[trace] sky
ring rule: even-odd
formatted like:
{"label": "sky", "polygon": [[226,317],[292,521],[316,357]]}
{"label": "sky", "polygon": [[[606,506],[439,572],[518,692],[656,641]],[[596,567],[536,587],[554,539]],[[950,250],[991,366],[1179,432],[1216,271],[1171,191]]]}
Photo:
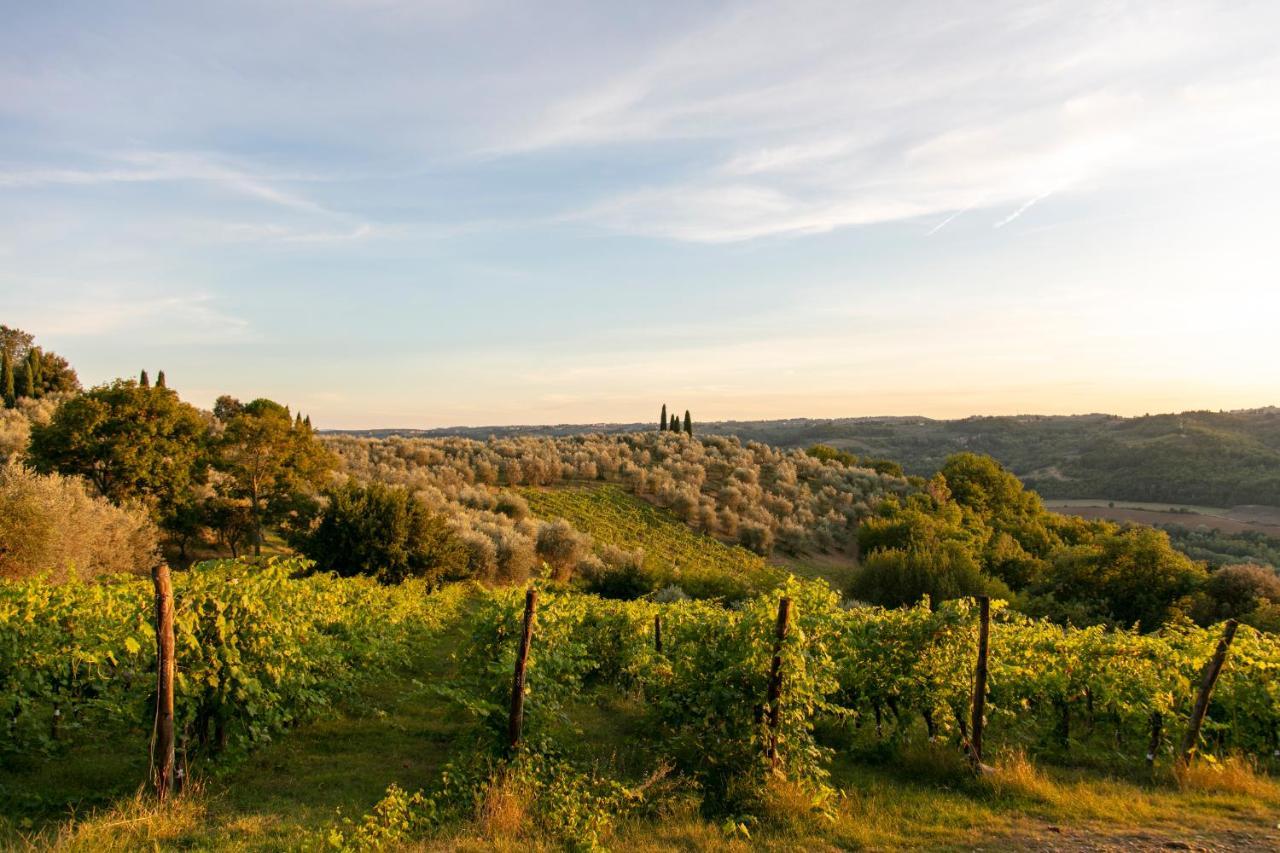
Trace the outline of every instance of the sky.
{"label": "sky", "polygon": [[0,319],[70,359],[86,386],[161,368],[183,398],[207,408],[218,394],[274,398],[332,428],[654,420],[662,403],[700,420],[814,417],[1221,410],[1280,403],[1280,3],[1268,2],[794,2],[357,2],[0,2]]}

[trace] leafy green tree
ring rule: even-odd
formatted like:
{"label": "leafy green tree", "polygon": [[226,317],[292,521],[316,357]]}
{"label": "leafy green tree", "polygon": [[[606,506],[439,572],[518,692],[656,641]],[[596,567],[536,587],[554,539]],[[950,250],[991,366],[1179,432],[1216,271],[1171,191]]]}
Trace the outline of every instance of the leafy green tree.
{"label": "leafy green tree", "polygon": [[316,563],[318,569],[346,575],[361,574],[373,575],[385,582],[398,582],[410,577],[421,577],[430,582],[466,576],[469,551],[465,544],[451,529],[443,517],[432,513],[405,488],[376,483],[362,485],[350,481],[326,492],[327,502],[314,531],[300,538],[299,549]]}
{"label": "leafy green tree", "polygon": [[666,431],[668,428],[668,420],[666,403],[663,403],[660,416],[660,425],[659,427],[660,431]]}
{"label": "leafy green tree", "polygon": [[[1190,596],[1205,584],[1207,573],[1203,566],[1172,549],[1165,532],[1143,527],[1120,529],[1111,526],[1111,531],[1098,536],[1090,543],[1067,547],[1054,554],[1045,581],[1034,589],[1035,594],[1057,603],[1067,614],[1088,614],[1092,621],[1107,622],[1127,627],[1137,624],[1145,631],[1153,631],[1190,607]],[[1051,616],[1059,616],[1051,606],[1046,608]]]}
{"label": "leafy green tree", "polygon": [[688,435],[692,436],[692,423],[690,413],[687,409],[684,414],[684,432]]}
{"label": "leafy green tree", "polygon": [[139,383],[140,387],[145,388],[150,388],[150,382],[147,371],[143,369],[140,374]]}
{"label": "leafy green tree", "polygon": [[166,388],[167,386],[165,374],[163,370],[159,370],[157,375],[156,382],[156,388]]}
{"label": "leafy green tree", "polygon": [[15,378],[12,365],[8,351],[0,351],[0,393],[2,393],[4,406],[11,409],[15,404],[16,400]]}
{"label": "leafy green tree", "polygon": [[29,456],[37,470],[82,476],[91,482],[101,495],[118,504],[131,500],[142,500],[162,523],[171,515],[186,493],[204,477],[207,422],[197,409],[181,401],[173,390],[145,388],[129,380],[119,380],[109,385],[98,386],[61,404],[48,424],[32,426]]}
{"label": "leafy green tree", "polygon": [[225,496],[247,501],[253,524],[255,554],[260,554],[265,527],[302,514],[337,461],[308,429],[296,427],[287,408],[270,400],[260,399],[242,405],[230,398],[220,398],[215,410],[227,416],[215,446],[215,465],[228,476],[220,489]]}

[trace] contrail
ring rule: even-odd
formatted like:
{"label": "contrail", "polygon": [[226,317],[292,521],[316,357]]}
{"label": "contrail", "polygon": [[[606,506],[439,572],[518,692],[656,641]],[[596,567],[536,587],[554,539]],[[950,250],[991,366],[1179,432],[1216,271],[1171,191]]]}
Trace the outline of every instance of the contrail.
{"label": "contrail", "polygon": [[1055,190],[1048,190],[1038,196],[1034,197],[1026,202],[1011,214],[994,225],[995,230],[1001,228],[1018,218],[1031,207],[1040,201],[1052,194]]}

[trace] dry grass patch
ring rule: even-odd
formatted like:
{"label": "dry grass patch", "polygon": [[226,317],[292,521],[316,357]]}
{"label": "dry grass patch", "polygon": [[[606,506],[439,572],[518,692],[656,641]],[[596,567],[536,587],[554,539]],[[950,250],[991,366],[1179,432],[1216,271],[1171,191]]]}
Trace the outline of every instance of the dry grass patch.
{"label": "dry grass patch", "polygon": [[1233,755],[1219,761],[1197,760],[1188,765],[1177,765],[1173,771],[1174,780],[1181,791],[1238,794],[1280,805],[1280,784],[1259,770],[1256,760],[1246,756]]}

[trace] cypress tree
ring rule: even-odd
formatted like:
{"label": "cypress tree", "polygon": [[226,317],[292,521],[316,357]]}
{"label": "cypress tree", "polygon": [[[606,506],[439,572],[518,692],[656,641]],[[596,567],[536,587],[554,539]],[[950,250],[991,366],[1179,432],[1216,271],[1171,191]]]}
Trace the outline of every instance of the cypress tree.
{"label": "cypress tree", "polygon": [[156,382],[156,388],[167,388],[165,374],[163,370],[159,370],[157,375]]}
{"label": "cypress tree", "polygon": [[684,414],[684,432],[692,437],[692,424],[689,410],[686,410]]}
{"label": "cypress tree", "polygon": [[669,430],[675,432],[680,432],[680,422],[678,416],[673,412],[670,417]]}
{"label": "cypress tree", "polygon": [[149,377],[147,372],[144,368],[140,374],[139,385],[143,388],[150,388],[150,382]]}
{"label": "cypress tree", "polygon": [[15,403],[15,384],[12,364],[7,350],[0,351],[0,393],[2,393],[5,407],[12,408]]}
{"label": "cypress tree", "polygon": [[39,348],[33,347],[29,352],[29,368],[33,374],[34,396],[42,396],[44,392],[44,380],[43,361],[42,354]]}
{"label": "cypress tree", "polygon": [[36,394],[36,370],[35,366],[34,350],[29,350],[22,381],[21,396],[29,398],[35,398]]}
{"label": "cypress tree", "polygon": [[303,423],[305,427],[309,432],[312,428],[311,421],[309,414],[305,416]]}
{"label": "cypress tree", "polygon": [[667,410],[665,402],[662,407],[660,418],[660,425],[659,427],[660,431],[665,431],[668,429]]}

